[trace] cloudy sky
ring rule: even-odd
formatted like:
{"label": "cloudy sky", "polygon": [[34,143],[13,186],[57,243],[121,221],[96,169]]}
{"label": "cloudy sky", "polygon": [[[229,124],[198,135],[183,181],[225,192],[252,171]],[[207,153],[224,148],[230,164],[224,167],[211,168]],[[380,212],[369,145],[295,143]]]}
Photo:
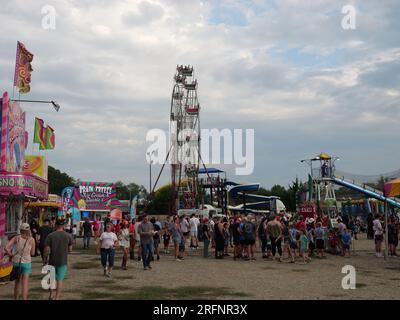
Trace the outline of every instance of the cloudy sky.
{"label": "cloudy sky", "polygon": [[[201,124],[203,128],[255,129],[255,166],[253,174],[248,176],[234,176],[235,165],[225,166],[232,180],[243,182],[259,182],[266,188],[278,183],[285,185],[297,176],[305,180],[307,167],[298,161],[324,151],[342,158],[337,168],[352,173],[373,174],[399,169],[400,100],[400,5],[399,1],[303,0],[206,1],[184,0],[69,0],[2,1],[0,12],[0,76],[1,90],[12,92],[16,42],[21,40],[34,55],[31,91],[24,99],[52,99],[59,102],[61,109],[57,114],[49,105],[23,104],[28,116],[28,127],[31,134],[35,115],[41,117],[56,130],[56,150],[46,152],[50,164],[80,180],[134,182],[148,186],[148,165],[144,156],[150,143],[145,140],[147,131],[153,128],[168,129],[169,111],[174,72],[177,64],[193,64],[199,84],[198,92],[201,105]],[[356,8],[356,30],[342,29],[342,7],[349,4]],[[47,30],[42,28],[43,6],[53,6],[56,12],[56,30]],[[168,182],[170,170],[165,170],[161,182]],[[161,166],[154,166],[154,176]]]}

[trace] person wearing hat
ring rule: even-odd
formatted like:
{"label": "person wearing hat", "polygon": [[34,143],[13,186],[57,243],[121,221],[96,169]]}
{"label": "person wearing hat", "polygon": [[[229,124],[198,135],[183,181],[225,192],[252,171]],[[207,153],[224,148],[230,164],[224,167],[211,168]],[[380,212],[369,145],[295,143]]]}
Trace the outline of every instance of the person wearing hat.
{"label": "person wearing hat", "polygon": [[[28,223],[23,223],[20,227],[20,235],[15,236],[11,240],[7,245],[5,249],[7,253],[10,257],[13,263],[14,267],[21,267],[21,276],[15,280],[14,291],[14,299],[18,300],[20,295],[20,291],[22,291],[22,296],[23,300],[28,300],[29,282],[29,276],[32,271],[31,257],[35,255],[36,251],[35,245],[35,241],[31,235],[30,227]],[[12,250],[15,246],[15,251]]]}
{"label": "person wearing hat", "polygon": [[55,268],[56,284],[56,290],[51,289],[50,292],[49,300],[58,300],[61,298],[61,294],[63,287],[63,282],[67,271],[68,261],[68,254],[72,248],[73,240],[72,236],[68,233],[64,231],[65,221],[64,219],[56,219],[56,230],[49,235],[48,236],[45,241],[45,262],[54,267]]}

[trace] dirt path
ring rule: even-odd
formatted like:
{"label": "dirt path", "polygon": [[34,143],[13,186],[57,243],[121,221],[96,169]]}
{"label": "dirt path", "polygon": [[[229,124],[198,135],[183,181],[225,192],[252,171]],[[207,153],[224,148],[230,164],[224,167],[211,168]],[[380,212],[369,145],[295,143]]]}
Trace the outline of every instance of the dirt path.
{"label": "dirt path", "polygon": [[[261,255],[258,251],[256,261],[233,261],[230,256],[223,260],[203,259],[200,251],[188,251],[188,257],[182,262],[175,261],[171,255],[161,255],[161,259],[153,264],[153,270],[144,271],[141,262],[129,260],[129,271],[124,271],[117,267],[113,274],[113,279],[104,278],[98,257],[93,250],[85,251],[80,248],[82,242],[78,239],[78,246],[69,257],[69,267],[65,284],[64,299],[183,299],[187,298],[220,299],[400,299],[400,259],[392,258],[386,261],[373,255],[373,241],[363,238],[356,241],[357,253],[350,258],[328,255],[326,260],[314,259],[307,265],[283,263],[261,259]],[[30,295],[31,299],[46,299],[47,295],[40,286],[41,275],[40,271],[41,267],[40,258],[34,258]],[[342,279],[345,275],[340,272],[345,265],[353,265],[356,270],[357,290],[344,290],[341,286]],[[0,299],[12,299],[12,283],[0,285]],[[115,260],[118,266],[121,262],[121,256],[119,252]]]}

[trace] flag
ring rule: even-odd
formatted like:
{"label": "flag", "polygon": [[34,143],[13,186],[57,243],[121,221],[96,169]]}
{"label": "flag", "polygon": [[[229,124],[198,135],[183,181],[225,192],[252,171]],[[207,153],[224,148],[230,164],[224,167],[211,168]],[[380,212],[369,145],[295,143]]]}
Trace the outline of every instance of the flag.
{"label": "flag", "polygon": [[44,127],[44,122],[42,119],[36,118],[35,119],[34,136],[33,141],[34,143],[38,143],[40,144],[39,149],[40,147],[40,150],[46,149],[46,131],[47,131]]}
{"label": "flag", "polygon": [[15,67],[14,86],[17,87],[20,93],[27,93],[30,91],[31,73],[33,70],[31,64],[33,58],[33,54],[28,51],[22,43],[18,41],[17,44],[16,62]]}
{"label": "flag", "polygon": [[54,129],[53,129],[48,125],[47,124],[46,131],[46,149],[54,149],[55,147],[55,138]]}
{"label": "flag", "polygon": [[132,219],[136,218],[136,208],[137,204],[138,196],[136,196],[132,199],[131,203],[130,214],[130,218]]}

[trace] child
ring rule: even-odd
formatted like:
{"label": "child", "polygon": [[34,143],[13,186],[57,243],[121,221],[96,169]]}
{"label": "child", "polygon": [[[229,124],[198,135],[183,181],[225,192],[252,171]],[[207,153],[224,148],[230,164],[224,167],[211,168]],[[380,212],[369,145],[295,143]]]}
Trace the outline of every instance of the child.
{"label": "child", "polygon": [[331,230],[328,237],[329,244],[331,251],[332,254],[338,254],[340,251],[339,247],[339,243],[335,231]]}
{"label": "child", "polygon": [[74,243],[76,243],[77,233],[77,226],[78,225],[74,224],[72,230],[72,234],[74,241]]}
{"label": "child", "polygon": [[325,247],[324,234],[325,233],[323,228],[322,227],[322,223],[320,222],[317,223],[317,227],[315,230],[315,238],[316,242],[317,254],[320,258],[324,258],[324,251]]}
{"label": "child", "polygon": [[305,264],[311,260],[308,256],[308,250],[309,242],[308,238],[304,229],[301,230],[300,241],[300,255],[303,259],[303,263]]}
{"label": "child", "polygon": [[289,232],[290,240],[290,247],[289,245],[290,251],[291,263],[293,263],[295,262],[296,254],[296,250],[298,247],[298,242],[297,237],[298,239],[299,231],[295,228],[295,224],[293,222],[290,226]]}
{"label": "child", "polygon": [[169,254],[169,249],[168,251],[170,240],[170,236],[171,238],[169,231],[167,227],[165,227],[163,233],[164,250],[165,255],[166,254]]}
{"label": "child", "polygon": [[348,255],[349,258],[350,256],[350,252],[351,236],[348,232],[347,229],[344,229],[342,234],[343,250],[343,256],[346,256],[346,252]]}
{"label": "child", "polygon": [[313,257],[315,247],[315,243],[314,236],[315,236],[314,227],[310,224],[308,227],[307,236],[309,243],[309,257]]}

